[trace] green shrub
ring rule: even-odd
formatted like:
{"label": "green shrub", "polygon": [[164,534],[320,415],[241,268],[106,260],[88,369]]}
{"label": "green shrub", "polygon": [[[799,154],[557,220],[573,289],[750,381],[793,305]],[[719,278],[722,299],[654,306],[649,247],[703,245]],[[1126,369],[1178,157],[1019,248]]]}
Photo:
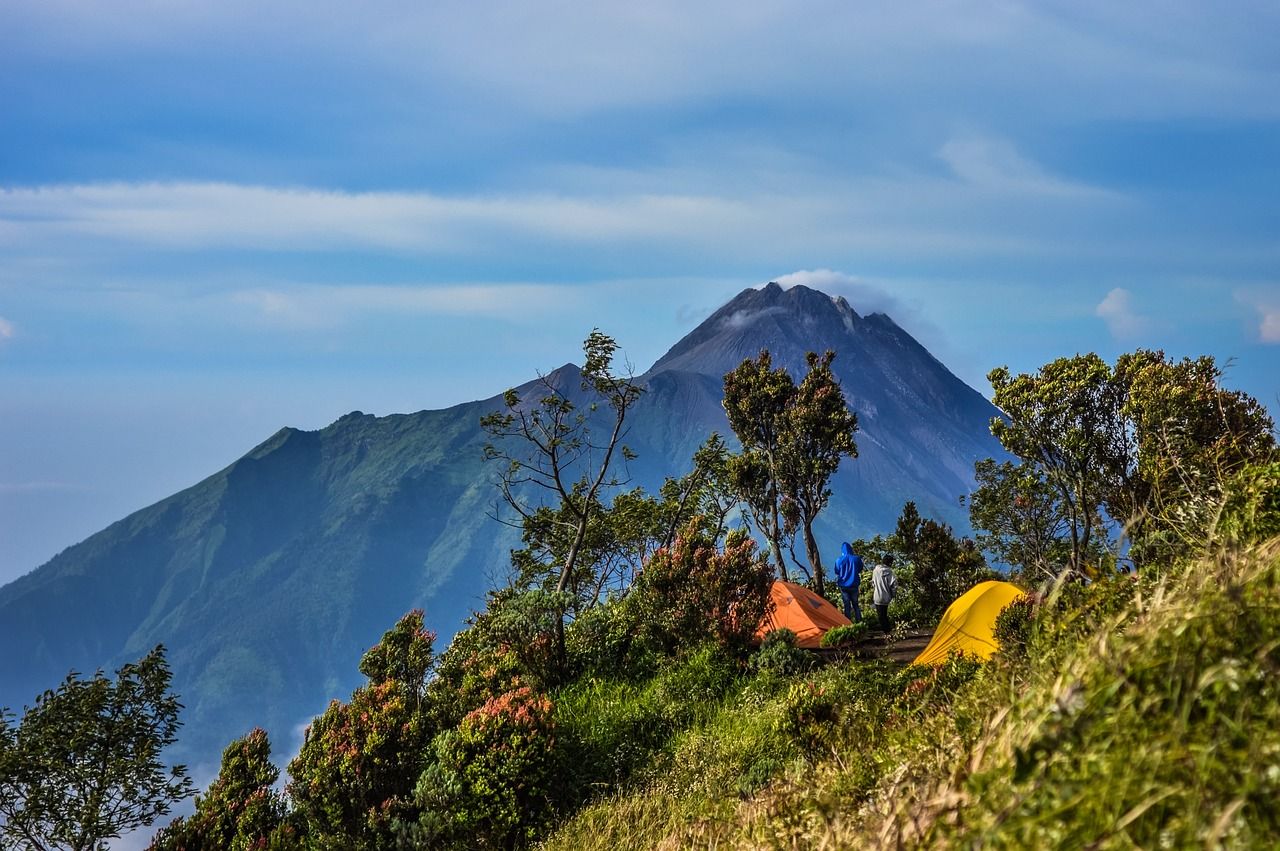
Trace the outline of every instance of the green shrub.
{"label": "green shrub", "polygon": [[1031,637],[1031,632],[1035,621],[1036,609],[1034,599],[1028,595],[1021,595],[999,612],[994,624],[993,635],[997,642],[1001,653],[1010,658],[1015,658],[1024,654]]}
{"label": "green shrub", "polygon": [[838,717],[836,695],[828,688],[814,681],[806,681],[793,684],[786,694],[783,713],[778,727],[780,733],[796,745],[807,758],[813,758],[825,750]]}
{"label": "green shrub", "polygon": [[638,681],[652,677],[657,671],[662,648],[657,642],[647,641],[640,626],[641,606],[631,603],[629,597],[621,600],[611,600],[583,611],[566,627],[566,647],[571,672],[578,677],[625,678]]}
{"label": "green shrub", "polygon": [[1280,535],[1280,462],[1249,466],[1234,478],[1218,520],[1216,537],[1220,542],[1229,546],[1243,546],[1268,540]]}
{"label": "green shrub", "polygon": [[556,701],[557,730],[569,784],[560,803],[566,808],[626,782],[636,773],[673,745],[673,739],[681,731],[702,722],[719,710],[725,696],[732,693],[739,677],[737,665],[717,645],[705,645],[681,660],[669,660],[653,678],[640,684],[629,679],[586,678],[570,685],[559,694]]}
{"label": "green shrub", "polygon": [[685,528],[671,547],[661,549],[649,559],[626,600],[627,607],[637,607],[634,619],[645,640],[652,641],[664,654],[677,654],[712,639],[733,652],[746,651],[767,608],[774,572],[766,560],[756,552],[755,542],[742,531],[731,533],[719,551],[714,540],[694,522]]}
{"label": "green shrub", "polygon": [[820,644],[822,648],[832,648],[852,645],[863,639],[869,632],[869,624],[865,621],[834,627],[823,634]]}
{"label": "green shrub", "polygon": [[425,696],[425,680],[432,665],[434,635],[423,628],[422,611],[414,611],[403,617],[363,659],[360,666],[370,683],[355,690],[347,704],[336,700],[309,726],[300,752],[289,765],[288,794],[313,846],[355,849],[380,849],[392,842],[392,821],[412,815],[411,789],[422,767],[422,754],[436,729],[429,717]]}
{"label": "green shrub", "polygon": [[266,732],[256,728],[248,735],[231,743],[223,752],[219,775],[203,796],[197,797],[195,813],[188,817],[180,817],[159,831],[149,847],[149,851],[186,851],[190,849],[227,849],[231,851],[248,851],[283,846],[296,837],[296,830],[287,821],[284,800],[273,787],[280,773],[270,760],[270,746]]}
{"label": "green shrub", "polygon": [[432,743],[429,763],[419,780],[414,797],[422,812],[416,824],[402,825],[400,841],[418,847],[445,848],[505,848],[525,846],[534,839],[551,813],[558,773],[552,705],[550,699],[524,686],[492,699],[467,715],[455,729],[444,731]]}
{"label": "green shrub", "polygon": [[796,646],[796,635],[791,629],[781,628],[770,631],[765,637],[758,651],[750,657],[749,666],[757,674],[785,677],[812,670],[818,661],[813,654]]}

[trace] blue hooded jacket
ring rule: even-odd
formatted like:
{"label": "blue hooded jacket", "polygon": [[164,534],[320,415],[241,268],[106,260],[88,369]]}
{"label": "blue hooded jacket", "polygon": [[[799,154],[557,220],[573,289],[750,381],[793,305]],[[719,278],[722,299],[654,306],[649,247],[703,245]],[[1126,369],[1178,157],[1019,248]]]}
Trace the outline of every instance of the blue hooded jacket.
{"label": "blue hooded jacket", "polygon": [[855,588],[859,586],[863,563],[861,557],[854,553],[850,544],[846,542],[842,546],[842,554],[835,563],[835,576],[839,586],[845,588]]}

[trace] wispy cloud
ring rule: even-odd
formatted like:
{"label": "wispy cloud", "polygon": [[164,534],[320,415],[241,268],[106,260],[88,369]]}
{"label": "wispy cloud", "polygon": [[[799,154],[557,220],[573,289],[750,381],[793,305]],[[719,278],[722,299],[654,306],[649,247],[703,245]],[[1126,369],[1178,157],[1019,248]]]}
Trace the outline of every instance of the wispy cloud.
{"label": "wispy cloud", "polygon": [[407,315],[463,316],[516,319],[554,312],[570,288],[553,284],[477,284],[462,285],[389,286],[385,285],[315,285],[236,291],[227,296],[232,305],[248,310],[247,320],[266,324],[311,329],[335,327],[357,318],[382,315]]}
{"label": "wispy cloud", "polygon": [[865,315],[876,312],[882,312],[900,320],[916,313],[915,308],[910,307],[886,289],[859,277],[828,269],[797,270],[777,278],[776,282],[785,288],[802,285],[833,295],[844,296],[858,314]]}
{"label": "wispy cloud", "polygon": [[14,324],[0,315],[0,342],[12,339],[16,330]]}
{"label": "wispy cloud", "polygon": [[1069,180],[1052,174],[1039,164],[1026,157],[1009,140],[976,134],[952,137],[939,150],[938,155],[949,167],[956,177],[980,188],[1003,193],[1034,196],[1045,196],[1067,199],[1117,200],[1122,196],[1107,189]]}
{"label": "wispy cloud", "polygon": [[1264,290],[1260,288],[1242,289],[1235,292],[1236,300],[1252,309],[1256,321],[1255,332],[1259,341],[1265,344],[1280,344],[1280,286]]}
{"label": "wispy cloud", "polygon": [[1124,341],[1139,337],[1151,330],[1152,324],[1149,318],[1140,314],[1135,307],[1132,293],[1124,288],[1113,288],[1095,308],[1095,315],[1103,320],[1114,338]]}

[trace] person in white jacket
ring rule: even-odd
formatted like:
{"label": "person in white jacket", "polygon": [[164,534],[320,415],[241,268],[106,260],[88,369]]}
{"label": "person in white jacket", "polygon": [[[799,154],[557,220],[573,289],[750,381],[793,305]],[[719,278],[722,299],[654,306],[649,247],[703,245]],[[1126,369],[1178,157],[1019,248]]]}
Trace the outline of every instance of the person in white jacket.
{"label": "person in white jacket", "polygon": [[889,605],[896,595],[897,587],[897,581],[891,567],[894,561],[892,554],[886,554],[882,562],[875,567],[872,574],[873,594],[873,602],[877,611],[881,630],[887,634],[891,628],[888,612]]}

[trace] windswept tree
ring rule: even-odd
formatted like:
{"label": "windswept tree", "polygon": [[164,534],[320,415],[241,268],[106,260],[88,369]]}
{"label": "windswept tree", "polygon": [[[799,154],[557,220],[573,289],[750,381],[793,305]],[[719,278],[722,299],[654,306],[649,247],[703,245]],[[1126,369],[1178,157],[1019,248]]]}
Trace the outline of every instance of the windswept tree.
{"label": "windswept tree", "polygon": [[742,445],[742,453],[730,461],[729,477],[747,507],[757,528],[765,535],[780,572],[788,577],[782,549],[798,533],[802,533],[811,576],[822,592],[824,580],[822,559],[811,525],[830,499],[829,481],[843,457],[857,457],[854,437],[858,424],[831,369],[834,352],[806,354],[807,374],[798,386],[784,367],[773,368],[770,352],[763,350],[755,360],[746,360],[724,378],[724,406],[731,426]]}
{"label": "windswept tree", "polygon": [[784,578],[789,578],[783,554],[784,527],[781,478],[783,433],[787,427],[787,411],[796,393],[795,382],[784,367],[773,368],[770,351],[763,349],[755,360],[746,360],[724,376],[724,406],[730,426],[741,444],[742,452],[730,460],[729,473],[733,486],[747,506],[754,525],[767,539],[775,563]]}
{"label": "windswept tree", "polygon": [[164,749],[176,741],[181,705],[169,689],[171,674],[160,645],[139,661],[119,668],[114,681],[100,672],[86,680],[71,672],[57,689],[44,692],[15,727],[11,713],[0,713],[0,846],[13,849],[94,851],[105,846],[105,841],[150,824],[168,813],[172,805],[191,794],[193,787],[183,765],[165,767],[160,757]]}
{"label": "windswept tree", "polygon": [[[623,443],[627,429],[627,416],[643,390],[628,374],[615,371],[616,341],[598,330],[593,330],[583,343],[585,359],[579,389],[587,400],[584,409],[572,400],[569,391],[547,376],[540,377],[535,395],[525,400],[513,389],[503,394],[504,409],[482,417],[481,424],[492,440],[485,448],[486,458],[504,463],[498,482],[503,499],[519,518],[527,539],[532,529],[534,551],[552,558],[544,563],[547,573],[555,578],[554,594],[558,600],[557,639],[559,659],[564,660],[563,618],[569,607],[564,598],[575,579],[592,524],[604,509],[606,492],[624,483],[617,471],[617,460],[634,457]],[[549,512],[540,510],[550,500]]]}
{"label": "windswept tree", "polygon": [[1105,499],[1109,514],[1127,524],[1135,560],[1166,557],[1188,546],[1187,536],[1199,537],[1211,519],[1207,514],[1222,500],[1224,483],[1248,465],[1267,460],[1275,450],[1274,423],[1262,405],[1250,395],[1221,387],[1223,371],[1210,356],[1173,361],[1160,351],[1141,350],[1118,357],[1113,376],[1123,398],[1121,411],[1127,440],[1112,463]]}

